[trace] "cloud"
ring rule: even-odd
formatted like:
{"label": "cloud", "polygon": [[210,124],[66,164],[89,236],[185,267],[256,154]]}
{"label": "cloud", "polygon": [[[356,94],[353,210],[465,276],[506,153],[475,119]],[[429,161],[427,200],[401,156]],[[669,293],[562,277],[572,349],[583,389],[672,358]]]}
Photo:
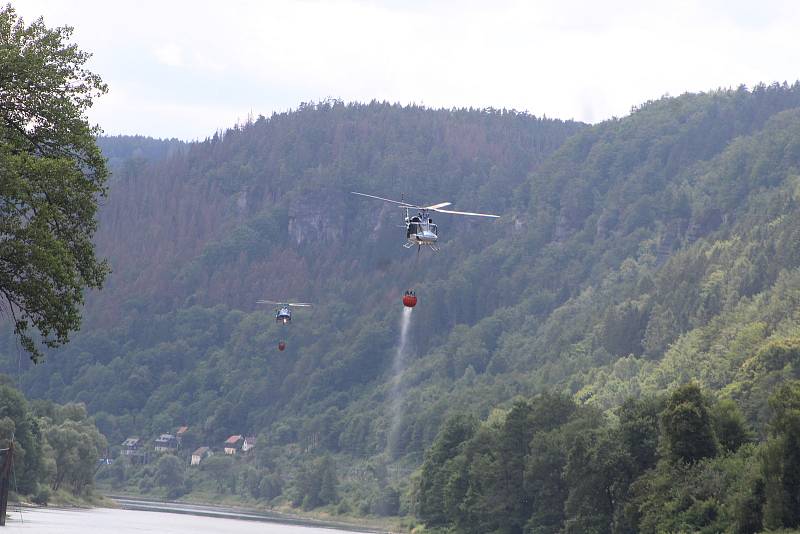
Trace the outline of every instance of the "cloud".
{"label": "cloud", "polygon": [[160,63],[170,66],[178,67],[183,66],[184,62],[183,57],[183,53],[180,47],[173,43],[169,43],[156,48],[153,50],[153,54]]}
{"label": "cloud", "polygon": [[[92,111],[94,120],[113,132],[202,137],[228,126],[251,111],[265,115],[326,97],[365,101],[375,99],[442,107],[462,106],[512,108],[550,117],[597,121],[627,114],[632,106],[664,95],[764,82],[796,80],[800,54],[795,28],[800,27],[800,13],[791,2],[763,0],[755,7],[748,1],[727,0],[656,2],[637,0],[610,0],[606,2],[563,0],[442,1],[358,0],[188,1],[120,0],[111,8],[101,0],[25,0],[18,8],[29,20],[41,14],[48,25],[75,25],[74,41],[94,55],[90,66],[108,82],[112,91],[136,96],[141,100],[114,101],[115,114],[100,115],[102,99]],[[162,113],[141,121],[143,102]],[[207,117],[189,117],[178,110],[188,108]]]}

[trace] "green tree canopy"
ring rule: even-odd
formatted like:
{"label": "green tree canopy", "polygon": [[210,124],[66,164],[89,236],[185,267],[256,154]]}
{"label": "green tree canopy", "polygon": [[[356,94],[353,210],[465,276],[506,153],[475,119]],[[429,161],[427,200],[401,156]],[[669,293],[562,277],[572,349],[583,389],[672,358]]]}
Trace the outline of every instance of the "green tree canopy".
{"label": "green tree canopy", "polygon": [[156,478],[159,485],[166,488],[175,488],[183,484],[184,480],[184,475],[183,466],[179,458],[172,454],[167,454],[160,457],[156,465]]}
{"label": "green tree canopy", "polygon": [[72,31],[69,27],[47,28],[41,18],[26,26],[9,4],[0,10],[0,185],[0,309],[13,320],[15,333],[35,362],[41,354],[35,331],[44,346],[53,347],[67,342],[69,334],[80,327],[84,287],[101,287],[108,270],[107,262],[96,259],[92,239],[96,226],[95,216],[98,197],[105,194],[106,164],[95,142],[99,128],[90,126],[85,116],[94,99],[108,90],[100,77],[83,68],[90,55],[69,42]]}
{"label": "green tree canopy", "polygon": [[662,434],[666,451],[669,457],[674,461],[695,462],[701,459],[715,456],[718,451],[718,447],[708,406],[708,402],[700,388],[696,383],[692,382],[682,385],[671,394],[661,415]]}
{"label": "green tree canopy", "polygon": [[781,386],[779,390],[770,397],[769,403],[774,415],[770,426],[772,435],[764,451],[762,461],[765,478],[765,495],[764,518],[765,526],[771,529],[783,527],[796,528],[800,525],[800,381],[791,381]]}
{"label": "green tree canopy", "polygon": [[0,389],[0,448],[7,448],[13,437],[15,448],[15,462],[18,481],[17,489],[24,493],[31,493],[36,490],[37,482],[43,475],[43,467],[41,435],[41,431],[35,417],[31,413],[28,403],[21,393],[11,387],[3,385]]}

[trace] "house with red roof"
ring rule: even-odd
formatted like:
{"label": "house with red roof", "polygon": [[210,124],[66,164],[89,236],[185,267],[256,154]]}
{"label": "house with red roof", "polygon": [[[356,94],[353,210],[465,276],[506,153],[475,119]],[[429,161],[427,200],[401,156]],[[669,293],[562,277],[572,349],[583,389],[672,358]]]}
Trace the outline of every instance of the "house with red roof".
{"label": "house with red roof", "polygon": [[242,435],[232,435],[224,441],[223,449],[225,454],[230,455],[234,455],[241,450],[244,439]]}

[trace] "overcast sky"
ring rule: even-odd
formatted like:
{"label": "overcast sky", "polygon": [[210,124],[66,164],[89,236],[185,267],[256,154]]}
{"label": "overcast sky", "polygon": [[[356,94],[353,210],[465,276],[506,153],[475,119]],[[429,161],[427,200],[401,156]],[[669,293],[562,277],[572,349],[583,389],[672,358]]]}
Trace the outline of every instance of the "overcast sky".
{"label": "overcast sky", "polygon": [[632,106],[662,96],[766,82],[800,79],[800,9],[796,2],[723,0],[651,2],[642,0],[455,1],[387,0],[277,1],[120,0],[10,0],[19,13],[28,20],[43,15],[47,26],[75,26],[74,42],[94,55],[89,66],[109,84],[110,90],[92,109],[89,120],[102,126],[107,134],[136,134],[187,139],[202,139],[247,117],[295,108],[299,103],[332,97],[350,101],[384,100],[438,107],[490,107],[526,110],[534,115],[594,122],[627,114]]}

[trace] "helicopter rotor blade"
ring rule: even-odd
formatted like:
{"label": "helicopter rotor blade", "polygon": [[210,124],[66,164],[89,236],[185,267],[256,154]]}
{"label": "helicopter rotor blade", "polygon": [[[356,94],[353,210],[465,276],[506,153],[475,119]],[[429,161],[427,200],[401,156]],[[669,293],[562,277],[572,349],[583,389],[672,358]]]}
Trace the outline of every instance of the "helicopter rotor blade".
{"label": "helicopter rotor blade", "polygon": [[465,212],[449,210],[437,209],[430,208],[431,210],[440,213],[460,215],[475,216],[493,218],[499,218],[499,215],[480,213],[469,212]]}
{"label": "helicopter rotor blade", "polygon": [[256,302],[259,304],[267,304],[280,306],[299,307],[309,307],[313,305],[310,303],[291,303],[283,301],[283,302],[274,301],[270,300],[263,299]]}
{"label": "helicopter rotor blade", "polygon": [[420,209],[427,210],[437,210],[451,205],[451,202],[444,202],[437,204],[420,208]]}
{"label": "helicopter rotor blade", "polygon": [[418,208],[418,206],[404,202],[394,200],[358,192],[350,192],[353,194],[380,200],[396,204],[403,207],[414,208]]}
{"label": "helicopter rotor blade", "polygon": [[380,200],[396,204],[404,208],[411,208],[423,210],[427,210],[441,213],[472,216],[476,216],[494,218],[499,218],[499,215],[480,213],[456,211],[441,209],[452,204],[449,202],[444,202],[428,206],[420,206],[373,195],[353,191],[350,193],[357,195]]}

